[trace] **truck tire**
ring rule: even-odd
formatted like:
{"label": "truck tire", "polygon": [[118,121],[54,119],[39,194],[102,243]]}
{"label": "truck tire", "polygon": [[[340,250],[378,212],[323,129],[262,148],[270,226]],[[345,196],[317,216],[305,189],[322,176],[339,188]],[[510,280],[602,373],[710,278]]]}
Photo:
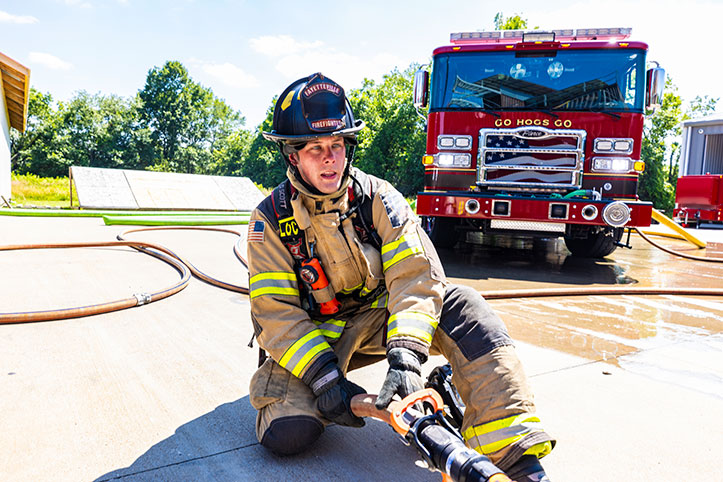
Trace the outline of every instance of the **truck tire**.
{"label": "truck tire", "polygon": [[590,232],[587,238],[572,238],[565,236],[564,241],[569,251],[575,256],[589,258],[601,258],[609,255],[617,249],[617,244],[622,237],[624,228],[604,228],[596,232]]}
{"label": "truck tire", "polygon": [[455,218],[441,217],[433,217],[422,217],[422,226],[436,248],[451,248],[458,242],[459,234],[455,228],[457,221]]}

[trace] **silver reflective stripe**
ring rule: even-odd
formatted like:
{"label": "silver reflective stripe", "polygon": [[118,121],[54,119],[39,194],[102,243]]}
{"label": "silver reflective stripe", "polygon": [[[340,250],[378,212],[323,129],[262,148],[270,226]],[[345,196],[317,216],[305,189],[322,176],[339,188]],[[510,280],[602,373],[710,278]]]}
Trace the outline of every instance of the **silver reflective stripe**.
{"label": "silver reflective stripe", "polygon": [[287,349],[279,362],[279,364],[296,376],[299,377],[310,362],[314,359],[316,355],[326,350],[331,350],[331,346],[327,342],[320,330],[316,329],[298,340]]}
{"label": "silver reflective stripe", "polygon": [[250,282],[250,297],[254,298],[258,296],[271,295],[280,295],[297,296],[299,295],[297,279],[295,273],[283,272],[264,272],[251,277]]}
{"label": "silver reflective stripe", "polygon": [[497,442],[511,438],[543,430],[541,422],[526,422],[523,423],[504,428],[498,429],[492,432],[486,434],[476,435],[476,439],[480,447],[484,447]]}
{"label": "silver reflective stripe", "polygon": [[387,244],[382,247],[381,251],[383,267],[383,271],[385,272],[392,266],[404,259],[417,253],[423,252],[420,239],[416,233],[411,233],[401,237],[397,240]]}
{"label": "silver reflective stripe", "polygon": [[430,344],[438,323],[435,318],[425,313],[410,311],[403,311],[390,316],[388,323],[388,330],[387,339],[399,336],[410,336],[420,339],[429,344]]}
{"label": "silver reflective stripe", "polygon": [[314,321],[317,325],[318,329],[321,330],[322,334],[328,338],[333,339],[338,339],[341,335],[346,324],[346,321],[342,320],[331,319],[324,322]]}

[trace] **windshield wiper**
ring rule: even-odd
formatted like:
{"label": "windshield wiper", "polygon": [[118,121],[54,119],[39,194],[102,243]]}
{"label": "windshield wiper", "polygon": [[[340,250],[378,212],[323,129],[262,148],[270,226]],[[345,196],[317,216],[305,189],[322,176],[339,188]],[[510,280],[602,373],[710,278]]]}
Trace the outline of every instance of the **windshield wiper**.
{"label": "windshield wiper", "polygon": [[616,119],[620,119],[622,116],[618,114],[611,112],[600,110],[591,110],[590,112],[596,113],[600,113],[605,114],[612,117]]}

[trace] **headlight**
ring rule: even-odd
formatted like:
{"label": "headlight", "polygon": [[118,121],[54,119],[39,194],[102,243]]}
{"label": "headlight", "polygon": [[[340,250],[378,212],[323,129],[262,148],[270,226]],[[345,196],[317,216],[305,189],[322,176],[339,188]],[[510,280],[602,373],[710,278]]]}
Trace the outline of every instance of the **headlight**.
{"label": "headlight", "polygon": [[468,150],[471,149],[472,141],[472,137],[465,135],[438,135],[437,147],[440,149]]}
{"label": "headlight", "polygon": [[613,150],[613,144],[612,140],[608,139],[596,139],[595,142],[594,152],[609,152]]}
{"label": "headlight", "polygon": [[632,153],[634,141],[630,138],[597,138],[594,142],[594,153],[609,153],[630,154]]}
{"label": "headlight", "polygon": [[628,158],[606,158],[599,157],[593,158],[592,171],[616,172],[629,172],[632,168],[632,160]]}
{"label": "headlight", "polygon": [[435,156],[436,158],[436,165],[440,167],[470,167],[471,163],[471,154],[440,153]]}
{"label": "headlight", "polygon": [[613,150],[617,152],[623,152],[627,153],[632,151],[632,139],[619,139],[614,142],[613,146]]}

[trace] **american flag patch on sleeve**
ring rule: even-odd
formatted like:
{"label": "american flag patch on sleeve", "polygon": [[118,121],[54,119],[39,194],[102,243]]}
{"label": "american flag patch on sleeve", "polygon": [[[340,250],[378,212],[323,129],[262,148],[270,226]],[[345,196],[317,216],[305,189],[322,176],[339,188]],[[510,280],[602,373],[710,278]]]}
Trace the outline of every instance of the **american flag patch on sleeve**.
{"label": "american flag patch on sleeve", "polygon": [[250,221],[248,227],[248,231],[247,242],[264,242],[264,238],[265,222],[257,220],[255,221]]}

